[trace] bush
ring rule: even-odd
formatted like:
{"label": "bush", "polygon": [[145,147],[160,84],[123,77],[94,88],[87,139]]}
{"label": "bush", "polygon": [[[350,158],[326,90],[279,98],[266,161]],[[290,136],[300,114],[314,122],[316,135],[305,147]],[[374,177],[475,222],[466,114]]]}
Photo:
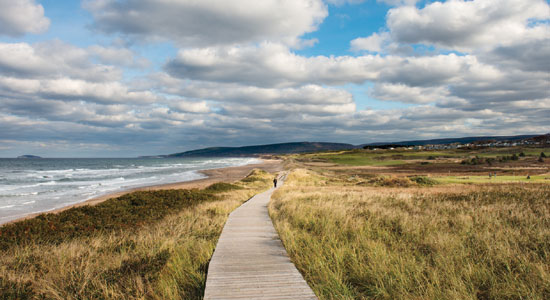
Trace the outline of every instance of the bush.
{"label": "bush", "polygon": [[405,177],[387,177],[383,176],[385,177],[377,177],[373,179],[372,179],[368,182],[377,186],[392,187],[408,187],[413,185],[413,183],[409,178]]}
{"label": "bush", "polygon": [[546,158],[547,157],[544,152],[541,152],[540,155],[541,158]]}
{"label": "bush", "polygon": [[519,155],[519,157],[525,157],[525,153],[523,152],[522,151]]}
{"label": "bush", "polygon": [[510,158],[510,159],[515,161],[518,160],[518,156],[514,153]]}
{"label": "bush", "polygon": [[221,182],[218,183],[215,183],[211,185],[204,189],[204,191],[209,192],[225,192],[233,190],[241,189],[243,188],[237,185]]}
{"label": "bush", "polygon": [[409,179],[419,185],[426,186],[430,186],[438,184],[438,182],[437,181],[427,177],[423,176],[410,176]]}

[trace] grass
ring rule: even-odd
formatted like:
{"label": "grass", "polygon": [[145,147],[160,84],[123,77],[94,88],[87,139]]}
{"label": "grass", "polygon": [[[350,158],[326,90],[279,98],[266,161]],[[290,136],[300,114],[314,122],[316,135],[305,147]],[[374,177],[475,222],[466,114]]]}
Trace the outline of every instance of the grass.
{"label": "grass", "polygon": [[290,174],[284,186],[274,193],[269,212],[291,258],[320,299],[550,299],[550,184],[504,184],[456,186],[439,185],[401,188],[362,186],[351,186],[310,170],[298,169]]}
{"label": "grass", "polygon": [[434,180],[440,183],[462,184],[499,183],[499,184],[506,183],[550,183],[550,175],[545,174],[543,175],[530,175],[530,179],[527,179],[527,176],[523,175],[514,176],[506,175],[499,175],[499,176],[490,178],[488,175],[482,176],[452,176],[430,177]]}
{"label": "grass", "polygon": [[507,148],[499,148],[465,149],[433,150],[404,150],[400,149],[390,150],[367,150],[357,149],[346,151],[319,153],[294,155],[293,157],[301,161],[326,162],[349,166],[396,166],[417,161],[428,160],[433,162],[438,159],[443,161],[461,159],[468,159],[473,157],[490,158],[495,158],[514,155],[518,155],[523,152],[528,157],[538,157],[542,151],[550,154],[550,150],[546,148],[512,147]]}
{"label": "grass", "polygon": [[404,161],[400,160],[389,159],[385,157],[367,154],[360,152],[354,152],[350,153],[341,154],[333,155],[318,155],[314,156],[315,159],[326,160],[336,164],[366,166],[364,165],[373,166],[383,166],[396,165],[405,163]]}
{"label": "grass", "polygon": [[228,214],[253,195],[270,187],[272,176],[262,171],[256,170],[243,181],[232,184],[215,184],[203,190],[173,190],[150,192],[136,192],[89,207],[74,208],[55,215],[48,215],[6,226],[0,228],[0,240],[3,248],[0,252],[0,299],[202,299],[208,264]]}

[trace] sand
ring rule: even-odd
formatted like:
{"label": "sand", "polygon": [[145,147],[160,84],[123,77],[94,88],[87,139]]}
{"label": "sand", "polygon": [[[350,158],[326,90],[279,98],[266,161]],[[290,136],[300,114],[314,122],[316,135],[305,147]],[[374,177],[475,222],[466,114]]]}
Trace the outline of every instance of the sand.
{"label": "sand", "polygon": [[37,213],[30,214],[25,216],[0,225],[0,226],[19,221],[32,218],[45,213],[57,213],[74,207],[78,207],[88,205],[95,205],[109,199],[114,198],[136,191],[147,191],[173,189],[179,189],[204,188],[214,183],[221,182],[226,182],[230,183],[241,179],[248,175],[253,169],[261,169],[271,173],[279,172],[283,170],[282,161],[273,159],[262,159],[262,162],[257,164],[252,164],[241,166],[199,171],[199,172],[209,177],[206,178],[176,183],[148,186],[125,190],[104,195],[81,202],[53,210]]}

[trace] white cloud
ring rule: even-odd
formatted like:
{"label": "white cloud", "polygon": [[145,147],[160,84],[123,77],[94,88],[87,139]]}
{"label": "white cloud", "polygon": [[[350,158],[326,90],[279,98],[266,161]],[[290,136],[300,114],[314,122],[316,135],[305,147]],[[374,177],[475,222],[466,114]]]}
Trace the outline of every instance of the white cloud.
{"label": "white cloud", "polygon": [[370,94],[371,97],[381,100],[401,102],[406,103],[415,103],[424,104],[437,102],[439,100],[448,98],[450,92],[444,87],[431,87],[427,88],[423,87],[413,87],[403,84],[380,83],[375,85]]}
{"label": "white cloud", "polygon": [[240,0],[236,1],[216,0],[204,0],[200,1],[188,0],[175,1],[157,0],[127,0],[123,1],[107,0],[87,0],[84,5],[92,14],[95,20],[95,27],[104,32],[111,33],[120,33],[130,36],[137,36],[155,39],[167,39],[175,41],[180,45],[187,46],[230,45],[241,43],[253,43],[267,40],[280,42],[290,45],[298,45],[300,36],[305,33],[314,31],[328,14],[326,6],[321,0]]}
{"label": "white cloud", "polygon": [[110,81],[120,79],[122,74],[120,70],[110,65],[95,64],[90,61],[89,53],[85,50],[59,41],[52,41],[31,45],[24,43],[0,43],[0,74],[9,75],[14,77],[29,78],[45,77],[52,78],[69,76],[75,78],[93,81]]}
{"label": "white cloud", "polygon": [[364,2],[367,0],[325,0],[327,3],[332,4],[338,6],[340,6],[346,4],[359,4]]}
{"label": "white cloud", "polygon": [[385,3],[389,5],[395,6],[408,5],[413,5],[420,1],[418,0],[377,0],[377,2],[380,2]]}
{"label": "white cloud", "polygon": [[106,64],[123,66],[127,67],[131,67],[142,68],[147,67],[150,63],[147,59],[143,58],[136,57],[134,52],[126,48],[112,47],[106,47],[97,45],[93,45],[88,48],[88,50],[91,54],[99,59],[102,63]]}
{"label": "white cloud", "polygon": [[383,46],[390,41],[390,36],[387,32],[380,33],[382,34],[374,33],[367,37],[363,38],[359,38],[355,39],[350,42],[352,52],[353,51],[363,51],[361,50],[372,52],[382,52]]}
{"label": "white cloud", "polygon": [[50,20],[44,16],[44,10],[42,5],[36,3],[35,0],[0,0],[0,35],[6,35],[14,37],[20,36],[26,33],[41,33],[47,30],[50,24]]}
{"label": "white cloud", "polygon": [[178,99],[179,100],[174,100],[172,105],[170,105],[171,108],[175,110],[180,112],[201,113],[206,113],[210,112],[210,108],[206,101],[195,101],[195,102]]}
{"label": "white cloud", "polygon": [[300,86],[308,83],[338,85],[351,82],[358,83],[376,79],[383,69],[397,64],[403,59],[396,57],[365,56],[357,57],[346,56],[332,57],[321,56],[313,57],[303,57],[290,52],[288,48],[279,44],[265,43],[259,46],[235,47],[215,47],[180,50],[176,58],[168,62],[164,69],[173,76],[180,78],[220,82],[234,82],[267,87],[277,87]]}
{"label": "white cloud", "polygon": [[433,2],[420,9],[414,6],[404,6],[391,9],[387,15],[387,25],[395,41],[402,43],[410,43],[415,44],[420,43],[462,51],[468,51],[493,48],[502,45],[514,44],[527,36],[548,36],[548,26],[544,24],[530,25],[531,20],[549,20],[550,8],[547,2],[543,0],[476,0],[472,1],[456,0],[450,0],[445,2]]}

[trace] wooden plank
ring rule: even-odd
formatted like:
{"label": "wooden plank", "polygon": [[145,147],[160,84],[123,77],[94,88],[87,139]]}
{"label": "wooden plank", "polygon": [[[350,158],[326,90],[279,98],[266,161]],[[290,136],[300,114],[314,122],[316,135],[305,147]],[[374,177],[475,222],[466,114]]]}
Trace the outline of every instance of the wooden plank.
{"label": "wooden plank", "polygon": [[[210,300],[233,299],[271,299],[275,300],[284,299],[318,299],[289,258],[281,242],[269,216],[267,207],[275,188],[255,196],[231,213],[225,225],[209,265],[204,299]],[[279,188],[283,183],[284,177],[278,183]]]}

